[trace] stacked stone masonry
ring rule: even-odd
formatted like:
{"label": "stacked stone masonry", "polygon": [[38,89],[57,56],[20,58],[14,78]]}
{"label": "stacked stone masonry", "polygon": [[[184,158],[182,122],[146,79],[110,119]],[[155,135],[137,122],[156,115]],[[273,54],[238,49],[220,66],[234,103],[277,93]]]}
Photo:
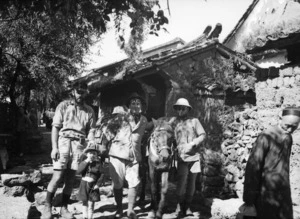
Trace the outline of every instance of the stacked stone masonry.
{"label": "stacked stone masonry", "polygon": [[[223,165],[226,172],[225,179],[225,186],[233,191],[241,198],[243,191],[243,184],[245,168],[252,146],[256,139],[259,133],[269,126],[277,124],[279,120],[282,109],[288,106],[293,106],[300,107],[300,69],[299,67],[280,69],[278,77],[261,81],[260,82],[259,77],[255,87],[256,97],[257,99],[256,106],[251,106],[245,109],[239,111],[235,111],[234,116],[234,121],[225,127],[223,133],[223,140],[221,145],[222,155],[224,161]],[[300,132],[299,129],[294,132],[293,136],[294,142],[290,161],[291,171],[290,179],[292,190],[292,197],[294,205],[298,206],[300,203],[300,192],[299,177],[297,173],[300,169]]]}

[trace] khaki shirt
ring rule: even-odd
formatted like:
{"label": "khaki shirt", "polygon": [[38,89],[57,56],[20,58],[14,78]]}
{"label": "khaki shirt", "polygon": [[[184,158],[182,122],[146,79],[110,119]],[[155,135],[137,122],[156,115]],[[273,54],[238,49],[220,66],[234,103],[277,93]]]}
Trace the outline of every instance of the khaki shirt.
{"label": "khaki shirt", "polygon": [[[199,141],[198,137],[206,134],[200,122],[197,118],[188,118],[184,120],[175,117],[171,119],[171,122],[175,128],[174,130],[176,143],[177,145],[178,151],[178,155],[183,161],[188,162],[195,161],[199,161],[200,157],[199,151],[199,147],[201,142]],[[193,142],[195,146],[192,148],[186,143],[190,143]]]}
{"label": "khaki shirt", "polygon": [[133,153],[132,134],[132,130],[130,125],[127,120],[124,120],[124,117],[120,116],[116,116],[111,120],[111,124],[115,124],[117,122],[121,122],[120,127],[116,134],[112,133],[113,130],[107,126],[104,129],[105,135],[109,141],[111,140],[112,142],[109,151],[109,155],[115,157],[127,160],[134,161],[135,157]]}
{"label": "khaki shirt", "polygon": [[85,104],[81,106],[75,104],[74,100],[67,100],[62,102],[57,106],[53,120],[52,125],[56,127],[60,128],[59,135],[61,136],[65,136],[79,138],[86,138],[86,135],[89,140],[94,140],[95,125],[96,119],[94,111],[91,107]]}
{"label": "khaki shirt", "polygon": [[129,116],[129,122],[131,126],[132,130],[132,134],[131,139],[132,137],[132,142],[135,159],[137,162],[141,162],[142,160],[141,148],[141,144],[142,138],[145,132],[146,127],[148,122],[145,116],[141,115],[140,120],[136,123],[134,119],[134,116],[130,115]]}

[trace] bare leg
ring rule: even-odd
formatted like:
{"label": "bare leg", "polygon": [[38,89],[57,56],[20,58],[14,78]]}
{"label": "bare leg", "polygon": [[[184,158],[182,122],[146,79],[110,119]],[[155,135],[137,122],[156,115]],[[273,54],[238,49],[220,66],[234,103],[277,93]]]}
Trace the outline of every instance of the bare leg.
{"label": "bare leg", "polygon": [[45,207],[43,213],[42,218],[47,219],[51,219],[52,217],[52,201],[58,186],[63,177],[62,177],[64,173],[64,170],[54,170],[52,177],[48,185],[47,190],[47,194],[46,198]]}

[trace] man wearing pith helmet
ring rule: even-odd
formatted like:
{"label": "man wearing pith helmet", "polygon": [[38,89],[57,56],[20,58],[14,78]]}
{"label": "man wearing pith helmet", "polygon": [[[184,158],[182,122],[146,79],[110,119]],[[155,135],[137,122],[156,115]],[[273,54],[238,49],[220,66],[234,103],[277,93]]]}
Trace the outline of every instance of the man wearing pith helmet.
{"label": "man wearing pith helmet", "polygon": [[173,106],[173,107],[176,112],[177,116],[171,119],[171,123],[173,123],[175,128],[175,138],[177,146],[178,159],[177,182],[177,188],[176,190],[178,202],[176,213],[178,213],[178,218],[188,216],[193,214],[190,207],[193,197],[195,190],[195,186],[197,175],[201,171],[200,166],[200,148],[202,147],[201,143],[205,140],[206,134],[199,120],[188,115],[192,108],[188,100],[184,98],[179,98]]}
{"label": "man wearing pith helmet", "polygon": [[243,200],[244,200],[246,207],[256,207],[257,218],[262,219],[293,219],[293,210],[289,177],[290,167],[290,157],[293,140],[291,134],[298,128],[300,121],[300,109],[298,108],[290,107],[283,109],[280,124],[271,127],[262,132],[257,138],[254,144],[246,166],[245,175]]}

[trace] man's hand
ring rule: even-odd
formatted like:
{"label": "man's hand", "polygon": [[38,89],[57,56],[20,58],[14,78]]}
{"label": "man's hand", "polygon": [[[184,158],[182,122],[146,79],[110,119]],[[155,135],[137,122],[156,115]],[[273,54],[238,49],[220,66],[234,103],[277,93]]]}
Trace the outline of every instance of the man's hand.
{"label": "man's hand", "polygon": [[88,163],[92,163],[95,159],[95,156],[93,154],[89,153],[87,153],[86,157],[87,155],[87,157],[85,161]]}
{"label": "man's hand", "polygon": [[239,207],[239,212],[241,213],[245,216],[250,216],[255,217],[257,216],[257,212],[255,206],[253,204],[251,205],[245,203]]}
{"label": "man's hand", "polygon": [[186,154],[191,155],[195,155],[195,153],[199,150],[196,149],[197,147],[193,141],[189,143],[188,142],[186,150]]}
{"label": "man's hand", "polygon": [[179,153],[183,153],[193,155],[195,152],[195,150],[194,150],[196,146],[194,143],[195,142],[192,142],[183,144],[177,146]]}
{"label": "man's hand", "polygon": [[57,148],[53,148],[51,152],[51,158],[55,161],[56,161],[60,158],[59,155],[59,150]]}
{"label": "man's hand", "polygon": [[90,147],[94,145],[96,143],[92,140],[89,140],[87,144],[87,147]]}

